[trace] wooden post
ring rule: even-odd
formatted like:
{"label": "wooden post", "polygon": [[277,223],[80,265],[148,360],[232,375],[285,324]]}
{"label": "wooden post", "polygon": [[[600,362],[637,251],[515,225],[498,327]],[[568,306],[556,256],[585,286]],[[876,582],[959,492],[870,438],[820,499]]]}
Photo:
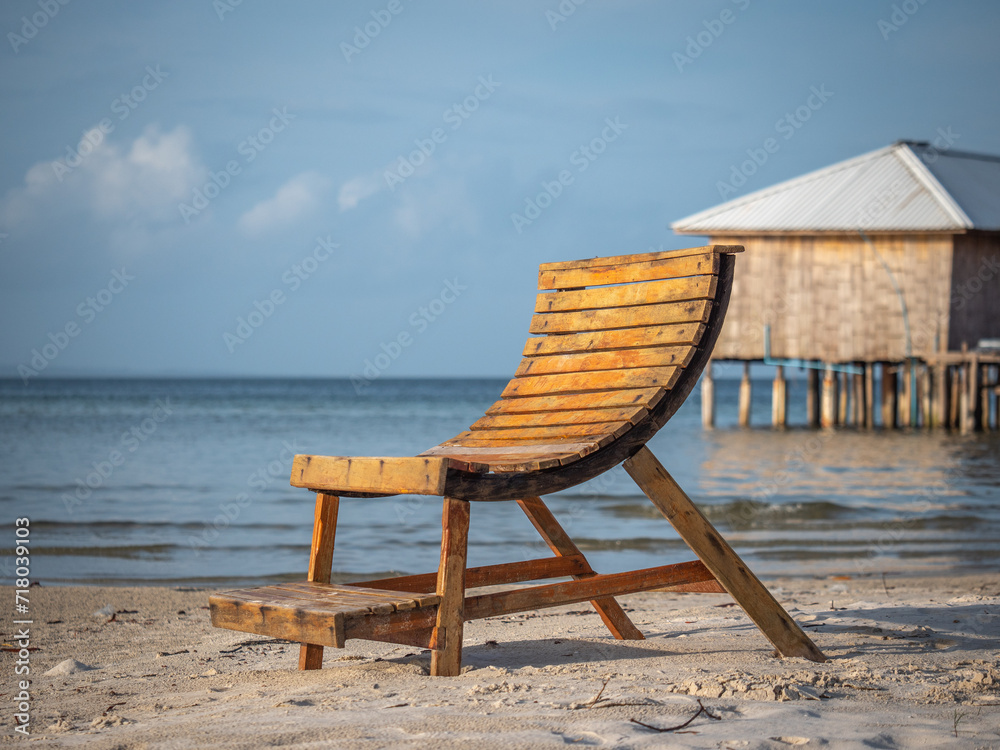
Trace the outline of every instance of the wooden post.
{"label": "wooden post", "polygon": [[752,386],[750,376],[750,362],[746,360],[743,364],[743,372],[739,390],[739,426],[744,427],[749,426],[751,422]]}
{"label": "wooden post", "polygon": [[899,388],[898,413],[898,424],[902,427],[911,427],[911,400],[913,397],[911,386],[911,363],[908,359],[903,365]]}
{"label": "wooden post", "polygon": [[840,371],[838,375],[838,383],[837,420],[837,424],[842,425],[848,424],[848,419],[849,393],[847,372]]}
{"label": "wooden post", "polygon": [[825,428],[831,428],[835,426],[836,422],[836,403],[837,399],[836,388],[836,379],[829,365],[825,371],[822,384],[822,396],[821,425]]}
{"label": "wooden post", "polygon": [[993,389],[993,430],[1000,430],[1000,366],[997,369],[997,375],[996,384]]}
{"label": "wooden post", "polygon": [[973,431],[972,419],[973,417],[973,410],[970,403],[970,395],[971,391],[970,384],[970,363],[967,362],[959,367],[960,376],[959,395],[959,429],[962,434],[967,434]]}
{"label": "wooden post", "polygon": [[787,392],[787,384],[785,379],[782,365],[777,365],[775,373],[775,378],[773,382],[772,393],[772,426],[782,428],[786,427],[787,401],[788,397]]}
{"label": "wooden post", "polygon": [[962,386],[962,370],[961,366],[949,367],[949,427],[955,429],[960,429],[962,402],[961,394]]}
{"label": "wooden post", "polygon": [[817,428],[820,424],[820,405],[821,401],[820,386],[820,380],[818,370],[811,367],[807,369],[807,378],[806,401],[807,423],[810,428]]}
{"label": "wooden post", "polygon": [[[532,497],[517,501],[521,508],[552,551],[557,557],[570,556],[584,557],[582,553],[552,514],[541,498]],[[632,622],[613,597],[604,597],[590,601],[615,639],[643,640],[644,636]],[[574,580],[590,578],[596,575],[589,564],[585,562],[587,572],[573,576]]]}
{"label": "wooden post", "polygon": [[800,657],[816,662],[825,662],[826,658],[720,535],[650,451],[645,446],[623,464],[625,469],[719,582],[784,657]]}
{"label": "wooden post", "polygon": [[971,390],[970,396],[974,413],[973,416],[973,431],[983,431],[983,414],[981,393],[984,381],[983,372],[983,368],[980,363],[978,355],[974,354],[972,357],[970,374],[971,380],[970,384]]}
{"label": "wooden post", "polygon": [[436,593],[440,598],[435,626],[431,638],[432,655],[431,660],[431,675],[436,676],[456,676],[460,675],[463,636],[466,564],[470,502],[446,496],[443,509],[441,555],[437,576]]}
{"label": "wooden post", "polygon": [[897,372],[895,366],[888,362],[883,362],[881,367],[882,375],[882,424],[885,429],[894,429],[898,426],[897,417]]}
{"label": "wooden post", "polygon": [[929,428],[932,424],[932,396],[931,371],[929,365],[921,365],[919,370],[918,381],[918,388],[920,396],[920,420],[922,428]]}
{"label": "wooden post", "polygon": [[[339,500],[337,496],[319,493],[316,500],[311,551],[307,580],[311,582],[329,583],[331,578],[334,547],[339,505]],[[300,645],[299,670],[321,669],[322,665],[324,646],[304,643]]]}
{"label": "wooden post", "polygon": [[948,427],[948,410],[947,365],[939,363],[934,367],[933,382],[934,397],[933,420],[933,426],[937,428]]}
{"label": "wooden post", "polygon": [[701,400],[703,428],[708,429],[714,428],[715,423],[715,410],[714,387],[713,375],[712,371],[713,363],[710,359],[707,365],[702,376],[701,383]]}
{"label": "wooden post", "polygon": [[872,429],[874,425],[874,366],[872,362],[866,362],[864,366],[865,368],[865,404],[864,421],[866,429]]}
{"label": "wooden post", "polygon": [[854,425],[860,429],[865,426],[864,372],[852,374],[852,418]]}

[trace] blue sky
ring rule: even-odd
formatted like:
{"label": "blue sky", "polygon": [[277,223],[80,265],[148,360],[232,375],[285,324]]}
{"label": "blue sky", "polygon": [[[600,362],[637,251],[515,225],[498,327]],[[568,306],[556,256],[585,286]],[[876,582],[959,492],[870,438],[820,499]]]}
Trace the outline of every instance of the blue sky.
{"label": "blue sky", "polygon": [[[669,222],[723,201],[904,138],[931,140],[948,131],[955,148],[1000,154],[999,5],[991,2],[836,2],[721,0],[710,2],[441,2],[404,0],[344,3],[186,0],[168,3],[9,0],[0,8],[0,149],[0,375],[27,379],[56,375],[500,376],[512,372],[526,335],[539,262],[697,245],[702,239],[672,235]],[[771,136],[781,145],[744,184],[725,190],[734,168]]]}

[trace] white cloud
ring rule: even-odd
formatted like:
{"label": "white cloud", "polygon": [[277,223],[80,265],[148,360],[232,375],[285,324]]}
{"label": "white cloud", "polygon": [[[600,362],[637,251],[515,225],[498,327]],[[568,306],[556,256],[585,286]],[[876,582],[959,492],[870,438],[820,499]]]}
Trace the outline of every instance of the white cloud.
{"label": "white cloud", "polygon": [[338,195],[338,202],[341,212],[356,208],[361,201],[377,193],[387,186],[382,172],[374,172],[367,175],[361,175],[346,182],[341,186]]}
{"label": "white cloud", "polygon": [[194,187],[205,179],[206,170],[191,153],[191,136],[186,127],[180,126],[164,134],[153,124],[126,148],[111,142],[108,136],[96,128],[86,132],[70,156],[35,164],[27,172],[22,186],[10,190],[0,202],[0,220],[6,227],[20,227],[33,224],[50,224],[58,216],[83,213],[85,218],[108,221],[161,222],[177,217],[177,203],[189,198]]}
{"label": "white cloud", "polygon": [[313,211],[320,204],[320,196],[329,184],[325,178],[314,172],[304,172],[294,177],[280,187],[272,197],[258,203],[240,217],[237,225],[244,234],[255,235],[279,226],[286,225]]}

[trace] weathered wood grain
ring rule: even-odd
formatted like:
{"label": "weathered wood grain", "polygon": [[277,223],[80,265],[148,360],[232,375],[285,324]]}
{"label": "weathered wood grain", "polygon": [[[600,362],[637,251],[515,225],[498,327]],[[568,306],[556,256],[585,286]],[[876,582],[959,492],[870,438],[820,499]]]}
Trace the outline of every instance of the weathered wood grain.
{"label": "weathered wood grain", "polygon": [[435,458],[403,457],[339,457],[298,455],[293,458],[291,485],[317,490],[344,491],[389,494],[409,494],[442,495],[448,466],[447,461]]}
{"label": "weathered wood grain", "polygon": [[440,597],[435,624],[431,638],[432,651],[431,664],[431,674],[435,676],[458,676],[461,666],[466,580],[466,563],[470,507],[468,502],[445,496],[442,520],[441,554],[435,593]]}
{"label": "weathered wood grain", "polygon": [[707,275],[664,279],[655,281],[569,291],[542,292],[537,295],[535,309],[539,313],[577,311],[592,309],[605,309],[650,304],[714,298],[716,290],[717,276]]}
{"label": "weathered wood grain", "polygon": [[523,351],[524,356],[543,356],[547,355],[592,352],[642,347],[681,345],[698,345],[705,330],[705,323],[682,323],[602,331],[590,331],[581,333],[539,336],[528,339]]}
{"label": "weathered wood grain", "polygon": [[709,570],[783,656],[796,656],[819,662],[827,661],[825,657],[743,562],[648,449],[644,447],[624,463],[625,469]]}
{"label": "weathered wood grain", "polygon": [[611,370],[580,373],[560,373],[556,374],[518,377],[511,380],[501,395],[506,398],[592,391],[602,391],[614,389],[657,388],[671,388],[680,372],[680,368],[673,366],[647,367],[620,370]]}
{"label": "weathered wood grain", "polygon": [[624,263],[563,270],[540,270],[538,286],[539,290],[556,289],[571,289],[594,286],[637,282],[718,273],[720,255],[712,252],[704,254],[631,263]]}
{"label": "weathered wood grain", "polygon": [[570,312],[536,313],[530,323],[529,332],[533,334],[562,334],[653,326],[682,323],[699,323],[707,321],[711,307],[710,302],[705,300],[687,301]]}
{"label": "weathered wood grain", "polygon": [[694,354],[694,349],[691,345],[680,346],[635,348],[588,353],[581,353],[528,357],[524,358],[515,373],[518,378],[533,375],[628,369],[644,367],[669,366],[687,366]]}

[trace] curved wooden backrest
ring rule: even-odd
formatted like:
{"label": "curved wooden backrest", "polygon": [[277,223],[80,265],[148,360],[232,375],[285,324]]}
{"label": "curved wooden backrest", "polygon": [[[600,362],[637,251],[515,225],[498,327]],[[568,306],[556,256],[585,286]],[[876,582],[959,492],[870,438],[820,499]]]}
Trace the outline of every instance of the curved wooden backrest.
{"label": "curved wooden backrest", "polygon": [[[450,489],[459,492],[476,483],[482,486],[473,494],[489,495],[485,485],[525,485],[524,477],[503,476],[547,472],[543,487],[575,484],[601,472],[604,461],[586,461],[582,471],[567,472],[557,481],[553,471],[579,463],[613,445],[639,448],[671,416],[698,379],[720,328],[732,281],[732,259],[727,255],[744,250],[741,246],[717,246],[541,265],[536,306],[521,364],[495,404],[468,430],[420,455],[446,456],[478,466],[484,473],[455,472]],[[673,392],[679,398],[664,419],[664,399]]]}

